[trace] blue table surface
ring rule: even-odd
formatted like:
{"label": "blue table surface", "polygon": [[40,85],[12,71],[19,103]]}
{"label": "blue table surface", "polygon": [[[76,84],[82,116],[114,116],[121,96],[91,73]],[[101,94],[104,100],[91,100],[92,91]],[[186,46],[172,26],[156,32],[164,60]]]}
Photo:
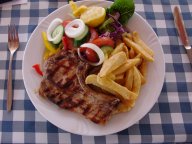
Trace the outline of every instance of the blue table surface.
{"label": "blue table surface", "polygon": [[[165,79],[162,91],[158,100],[148,114],[147,114],[138,122],[129,128],[114,134],[110,135],[96,137],[92,136],[83,136],[77,135],[64,131],[50,123],[40,115],[31,102],[25,90],[25,89],[22,77],[22,61],[23,55],[28,38],[40,21],[50,13],[68,2],[64,0],[40,0],[29,0],[27,4],[12,6],[0,7],[0,143],[63,143],[82,144],[91,143],[95,144],[114,143],[157,143],[192,142],[192,69],[185,51],[179,39],[173,20],[173,16],[172,12],[175,5],[179,5],[180,6],[190,41],[192,42],[192,0],[135,0],[136,11],[150,24],[158,36],[163,48],[166,65],[166,72]],[[13,71],[14,97],[13,110],[10,114],[6,110],[6,90],[7,74],[9,58],[9,52],[7,48],[7,25],[11,23],[17,25],[21,42],[19,49],[14,57],[13,64]]]}

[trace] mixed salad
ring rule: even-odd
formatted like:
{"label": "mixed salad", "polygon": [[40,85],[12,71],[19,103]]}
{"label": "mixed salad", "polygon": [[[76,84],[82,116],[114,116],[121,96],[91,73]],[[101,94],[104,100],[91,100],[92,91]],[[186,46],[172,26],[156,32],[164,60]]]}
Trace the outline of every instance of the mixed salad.
{"label": "mixed salad", "polygon": [[[68,50],[73,49],[77,49],[78,54],[81,60],[85,61],[94,66],[97,66],[102,64],[105,58],[107,58],[114,49],[117,44],[121,41],[122,34],[128,30],[124,28],[124,26],[133,14],[135,9],[134,2],[133,0],[116,0],[109,8],[105,8],[97,6],[93,6],[89,7],[82,5],[78,7],[75,2],[71,1],[69,2],[74,18],[69,20],[64,20],[56,18],[51,22],[46,32],[42,32],[42,36],[44,44],[46,49],[44,53],[43,59],[45,60],[62,49]],[[33,66],[39,75],[43,75],[38,64]]]}

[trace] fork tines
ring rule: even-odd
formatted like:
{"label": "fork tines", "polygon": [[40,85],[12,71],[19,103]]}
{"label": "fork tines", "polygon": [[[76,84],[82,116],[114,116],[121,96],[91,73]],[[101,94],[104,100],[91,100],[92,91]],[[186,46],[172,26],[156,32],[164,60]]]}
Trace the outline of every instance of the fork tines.
{"label": "fork tines", "polygon": [[18,33],[16,29],[16,26],[14,25],[8,25],[8,41],[10,42],[11,41],[15,41],[15,42],[19,41]]}

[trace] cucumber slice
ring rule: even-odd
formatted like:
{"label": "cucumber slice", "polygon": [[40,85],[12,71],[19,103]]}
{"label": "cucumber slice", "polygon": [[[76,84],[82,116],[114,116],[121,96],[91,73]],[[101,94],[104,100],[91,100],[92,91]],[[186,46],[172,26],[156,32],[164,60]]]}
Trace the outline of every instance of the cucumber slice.
{"label": "cucumber slice", "polygon": [[78,47],[84,43],[88,40],[90,36],[90,32],[88,32],[88,33],[83,39],[79,40],[74,39],[74,46],[77,47]]}
{"label": "cucumber slice", "polygon": [[84,43],[88,40],[90,36],[90,32],[89,31],[88,26],[85,26],[85,30],[82,35],[74,39],[74,46],[77,47],[78,47]]}
{"label": "cucumber slice", "polygon": [[112,52],[114,49],[112,47],[108,46],[102,46],[101,49],[103,52],[105,56],[109,56]]}
{"label": "cucumber slice", "polygon": [[64,29],[62,25],[60,25],[56,27],[52,33],[51,37],[52,35],[52,38],[58,37],[53,41],[51,42],[54,44],[59,44],[61,41],[64,33]]}

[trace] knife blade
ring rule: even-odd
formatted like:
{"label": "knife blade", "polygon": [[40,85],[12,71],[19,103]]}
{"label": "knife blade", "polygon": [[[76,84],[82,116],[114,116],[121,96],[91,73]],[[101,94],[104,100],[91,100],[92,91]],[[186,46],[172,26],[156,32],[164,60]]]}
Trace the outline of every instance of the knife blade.
{"label": "knife blade", "polygon": [[189,40],[185,27],[184,23],[183,18],[178,7],[176,5],[174,8],[174,19],[175,25],[177,29],[178,33],[182,43],[184,46],[186,50],[190,63],[192,64],[192,49],[190,45]]}

